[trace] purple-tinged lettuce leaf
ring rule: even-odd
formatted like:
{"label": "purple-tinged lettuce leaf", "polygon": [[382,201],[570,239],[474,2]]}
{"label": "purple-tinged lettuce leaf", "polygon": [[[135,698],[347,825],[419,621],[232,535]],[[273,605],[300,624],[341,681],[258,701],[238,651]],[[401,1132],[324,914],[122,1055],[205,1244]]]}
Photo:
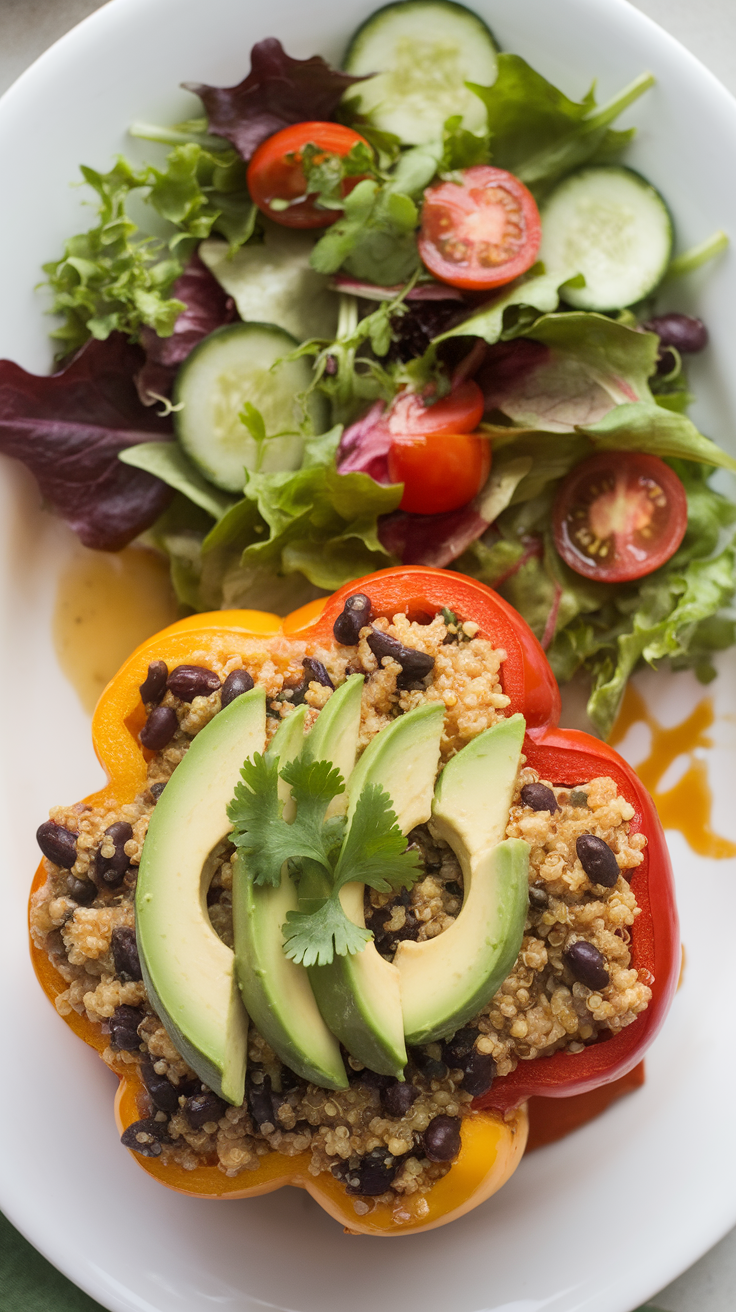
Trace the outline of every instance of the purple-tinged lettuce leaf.
{"label": "purple-tinged lettuce leaf", "polygon": [[419,515],[397,510],[379,520],[378,536],[383,549],[391,555],[398,557],[402,564],[442,568],[451,563],[477,539],[488,527],[488,521],[481,516],[474,501],[454,511],[431,515]]}
{"label": "purple-tinged lettuce leaf", "polygon": [[185,305],[185,309],[179,313],[170,336],[160,338],[151,327],[142,327],[140,341],[146,355],[145,362],[137,374],[135,380],[141,401],[147,406],[168,397],[178,368],[198,343],[217,328],[230,322],[237,317],[233,299],[226,293],[198,255],[194,254],[171,289],[171,295]]}
{"label": "purple-tinged lettuce leaf", "polygon": [[0,361],[0,453],[20,460],[34,474],[43,497],[70,526],[86,547],[117,552],[153,523],[172,499],[172,489],[147,472],[121,464],[117,453],[141,442],[166,439],[171,433],[171,424],[140,404],[133,378],[142,365],[142,351],[116,332],[103,341],[90,339],[63,370],[51,376],[35,376],[9,360]]}
{"label": "purple-tinged lettuce leaf", "polygon": [[392,443],[392,435],[384,415],[385,407],[384,402],[379,400],[361,418],[344,430],[336,454],[337,471],[342,474],[357,472],[367,474],[378,483],[387,484],[391,481],[388,472],[388,453]]}
{"label": "purple-tinged lettuce leaf", "polygon": [[245,160],[249,160],[261,142],[288,125],[305,121],[322,121],[331,119],[346,89],[364,78],[354,77],[331,68],[319,55],[299,61],[288,56],[277,38],[268,38],[255,44],[251,53],[251,71],[241,83],[234,87],[222,88],[196,83],[185,83],[185,88],[200,96],[207,114],[209,132],[229,140]]}

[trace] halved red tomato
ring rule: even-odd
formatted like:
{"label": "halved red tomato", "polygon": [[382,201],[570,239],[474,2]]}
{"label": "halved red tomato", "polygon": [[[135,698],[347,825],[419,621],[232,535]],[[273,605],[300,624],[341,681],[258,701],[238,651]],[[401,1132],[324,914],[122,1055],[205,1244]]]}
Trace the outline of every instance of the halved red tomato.
{"label": "halved red tomato", "polygon": [[484,406],[484,396],[478,384],[469,379],[459,384],[447,396],[427,404],[420,394],[412,391],[401,392],[395,399],[387,416],[390,432],[395,435],[468,433],[476,429],[483,416]]}
{"label": "halved red tomato", "polygon": [[509,172],[489,166],[479,165],[462,170],[462,182],[443,181],[425,190],[420,237],[418,243],[420,256],[427,267],[437,278],[457,287],[471,289],[489,289],[506,284],[530,268],[536,258],[541,239],[541,221],[534,198],[521,181]]}
{"label": "halved red tomato", "polygon": [[457,509],[471,501],[486,482],[491,468],[491,447],[488,439],[478,435],[465,433],[442,434],[436,433],[416,434],[395,437],[388,454],[388,468],[391,482],[404,482],[404,491],[400,505],[402,510],[419,514],[437,514]]}
{"label": "halved red tomato", "polygon": [[640,578],[652,572],[672,557],[681,543],[687,527],[687,498],[682,482],[662,460],[652,455],[619,451],[611,451],[595,455],[581,462],[563,481],[553,507],[553,528],[556,547],[565,562],[578,573],[597,581],[620,582]]}
{"label": "halved red tomato", "polygon": [[[328,226],[341,216],[342,211],[322,208],[306,192],[307,185],[301,162],[301,153],[309,143],[324,150],[325,154],[346,156],[357,143],[369,144],[357,132],[340,124],[310,120],[283,129],[264,141],[257,149],[248,165],[247,182],[250,196],[260,210],[281,225],[296,228],[318,228]],[[342,187],[344,197],[361,181],[360,175],[344,179]],[[287,208],[272,207],[274,202],[291,202]]]}

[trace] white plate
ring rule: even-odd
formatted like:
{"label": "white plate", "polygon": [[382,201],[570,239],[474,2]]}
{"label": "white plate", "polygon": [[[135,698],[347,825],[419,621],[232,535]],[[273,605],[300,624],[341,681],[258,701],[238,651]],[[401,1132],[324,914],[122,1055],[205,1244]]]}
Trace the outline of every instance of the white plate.
{"label": "white plate", "polygon": [[[305,1194],[288,1188],[263,1199],[213,1204],[164,1191],[119,1148],[111,1112],[115,1079],[54,1015],[34,981],[26,952],[26,889],[37,858],[32,834],[52,803],[84,796],[99,780],[86,718],[56,665],[49,632],[56,576],[71,548],[67,531],[40,511],[33,482],[20,467],[3,462],[0,477],[2,628],[0,635],[0,685],[5,697],[0,797],[4,887],[2,1076],[0,1098],[3,1151],[0,1200],[9,1217],[50,1260],[114,1312],[201,1312],[201,1308],[371,1312],[383,1307],[410,1312],[583,1312],[628,1312],[691,1264],[736,1221],[736,1125],[729,1099],[736,1078],[730,940],[721,933],[736,915],[734,862],[715,863],[694,856],[677,834],[672,841],[689,969],[664,1032],[651,1054],[647,1086],[568,1140],[529,1157],[499,1196],[448,1228],[394,1242],[348,1238]],[[114,151],[131,149],[124,130],[133,117],[167,122],[191,112],[192,99],[175,88],[185,79],[231,85],[245,75],[252,41],[277,34],[293,55],[339,57],[348,34],[374,6],[365,0],[276,0],[268,6],[231,0],[113,0],[46,53],[0,102],[0,174],[4,183],[0,277],[0,354],[42,372],[51,358],[35,285],[41,266],[80,225],[80,194],[68,188],[80,161],[106,168]],[[658,76],[657,88],[628,115],[642,129],[630,159],[663,191],[675,213],[681,247],[702,238],[719,225],[736,233],[736,103],[688,53],[622,0],[475,0],[504,46],[518,52],[575,97],[596,77],[603,100],[647,67]],[[677,293],[679,309],[697,306],[713,332],[714,346],[692,371],[703,429],[733,449],[736,382],[732,353],[736,260],[729,256]],[[727,656],[715,692],[720,717],[710,758],[717,830],[736,838],[729,784],[736,766],[736,661]],[[673,723],[703,695],[690,675],[646,678],[646,695],[662,720]]]}

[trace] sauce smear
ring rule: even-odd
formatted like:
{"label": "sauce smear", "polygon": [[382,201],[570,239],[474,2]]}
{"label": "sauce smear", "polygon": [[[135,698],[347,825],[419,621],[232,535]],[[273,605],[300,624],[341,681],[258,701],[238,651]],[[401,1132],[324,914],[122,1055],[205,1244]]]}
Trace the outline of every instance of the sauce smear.
{"label": "sauce smear", "polygon": [[[736,856],[736,844],[714,832],[711,826],[712,796],[708,781],[706,763],[694,756],[695,749],[711,747],[712,741],[706,732],[714,722],[713,702],[710,698],[703,699],[685,720],[670,728],[665,728],[652,716],[639,692],[629,683],[610,741],[613,746],[620,743],[633,723],[642,722],[651,730],[651,748],[648,756],[634,768],[653,797],[664,829],[676,829],[682,833],[693,850],[700,855],[721,859]],[[669,767],[679,756],[690,754],[689,766],[677,783],[667,791],[658,791],[658,785]]]}
{"label": "sauce smear", "polygon": [[92,712],[103,689],[125,660],[140,643],[178,618],[176,601],[171,587],[167,562],[152,551],[137,547],[129,547],[118,553],[102,553],[80,548],[60,576],[53,622],[53,639],[60,666],[79,696],[85,710]]}

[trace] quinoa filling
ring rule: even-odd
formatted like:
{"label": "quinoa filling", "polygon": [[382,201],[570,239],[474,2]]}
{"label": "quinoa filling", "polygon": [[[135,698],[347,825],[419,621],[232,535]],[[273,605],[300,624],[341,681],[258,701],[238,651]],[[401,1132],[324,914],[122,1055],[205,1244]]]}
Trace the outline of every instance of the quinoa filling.
{"label": "quinoa filling", "polygon": [[[176,1049],[146,996],[136,947],[134,901],[137,870],[150,816],[164,787],[196,734],[220,711],[228,685],[248,677],[267,691],[269,738],[297,703],[306,703],[310,726],[333,692],[353,672],[365,673],[359,751],[391,720],[428,701],[445,705],[441,764],[504,715],[508,703],[499,676],[505,653],[477,635],[478,627],[445,610],[423,625],[400,614],[361,627],[352,646],[254,640],[252,655],[206,666],[194,665],[163,673],[165,691],[146,704],[151,726],[157,707],[166,711],[171,735],[150,759],[146,789],[132,804],[104,810],[82,805],[52,809],[46,881],[32,899],[31,933],[68,985],[55,1001],[60,1014],[82,1013],[109,1038],[102,1057],[118,1071],[135,1062],[147,1092],[140,1119],[122,1135],[126,1147],[190,1169],[214,1163],[230,1177],[255,1168],[272,1149],[289,1156],[308,1152],[310,1173],[333,1172],[345,1185],[360,1216],[382,1201],[399,1207],[403,1196],[426,1193],[449,1168],[460,1147],[460,1123],[477,1097],[520,1062],[563,1050],[578,1052],[604,1032],[618,1032],[647,1007],[652,993],[630,964],[630,929],[640,911],[626,877],[643,860],[644,835],[629,832],[633,811],[610,778],[599,778],[573,789],[552,787],[522,763],[506,834],[530,843],[530,902],[521,951],[509,976],[481,1013],[446,1041],[410,1050],[405,1083],[376,1074],[345,1054],[350,1088],[332,1092],[307,1083],[285,1066],[251,1025],[244,1106],[230,1107],[200,1081]],[[379,953],[391,961],[402,938],[423,941],[446,931],[463,908],[463,876],[453,850],[422,824],[407,839],[419,849],[424,873],[411,889],[385,895],[366,888],[365,914]],[[213,854],[208,906],[212,925],[225,944],[233,944],[231,892],[235,850],[226,839]],[[603,845],[610,856],[599,864]]]}

